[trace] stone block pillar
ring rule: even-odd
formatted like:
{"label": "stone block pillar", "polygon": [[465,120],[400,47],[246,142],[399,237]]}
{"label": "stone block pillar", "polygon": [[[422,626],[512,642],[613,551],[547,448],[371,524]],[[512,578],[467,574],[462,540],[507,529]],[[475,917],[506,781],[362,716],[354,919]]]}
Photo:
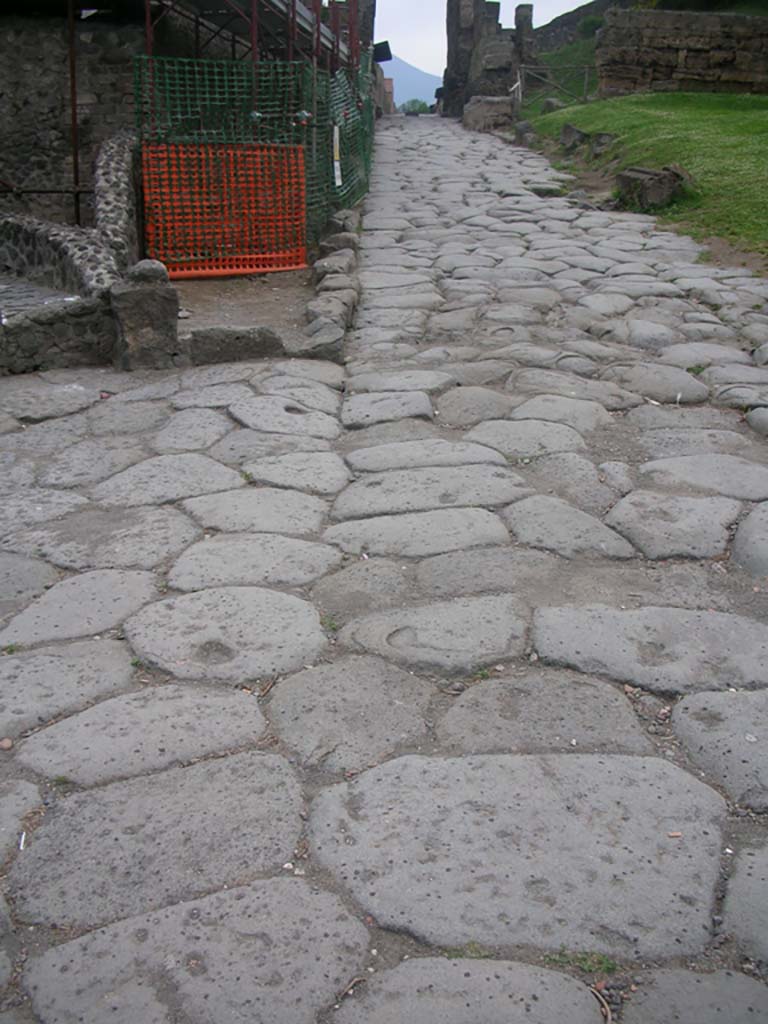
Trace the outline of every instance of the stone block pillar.
{"label": "stone block pillar", "polygon": [[178,320],[179,302],[177,292],[170,283],[166,267],[156,260],[142,260],[129,271],[126,279],[112,286],[109,297],[117,329],[117,338],[113,355],[114,366],[121,369],[166,369],[190,364],[188,352],[182,351],[185,346],[178,338]]}

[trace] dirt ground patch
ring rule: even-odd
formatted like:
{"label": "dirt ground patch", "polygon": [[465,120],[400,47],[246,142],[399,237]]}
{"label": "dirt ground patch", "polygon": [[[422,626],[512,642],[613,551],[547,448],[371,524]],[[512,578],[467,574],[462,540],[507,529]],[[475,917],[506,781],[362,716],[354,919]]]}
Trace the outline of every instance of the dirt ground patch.
{"label": "dirt ground patch", "polygon": [[311,270],[300,270],[256,275],[177,281],[176,285],[183,313],[182,320],[188,329],[204,327],[243,327],[266,326],[283,333],[300,331],[305,324],[305,306],[315,296],[311,281]]}

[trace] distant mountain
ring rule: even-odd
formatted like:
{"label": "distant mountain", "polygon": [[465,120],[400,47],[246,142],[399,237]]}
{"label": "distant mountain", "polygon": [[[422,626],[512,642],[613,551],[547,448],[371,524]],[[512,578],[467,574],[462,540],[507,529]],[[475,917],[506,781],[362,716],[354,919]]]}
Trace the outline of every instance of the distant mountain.
{"label": "distant mountain", "polygon": [[385,76],[394,80],[395,103],[397,107],[411,99],[419,99],[431,105],[435,102],[435,90],[442,85],[442,79],[436,76],[423,71],[393,55],[392,60],[381,65]]}

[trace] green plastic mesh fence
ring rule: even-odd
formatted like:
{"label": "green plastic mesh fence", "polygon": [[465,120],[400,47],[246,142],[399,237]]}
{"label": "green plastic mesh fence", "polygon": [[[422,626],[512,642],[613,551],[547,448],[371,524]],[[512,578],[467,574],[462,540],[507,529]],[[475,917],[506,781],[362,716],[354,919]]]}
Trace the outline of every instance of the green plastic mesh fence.
{"label": "green plastic mesh fence", "polygon": [[[260,62],[255,68],[250,62],[148,57],[135,58],[136,128],[144,143],[255,143],[304,147],[308,237],[318,238],[332,210],[357,202],[367,191],[370,172],[375,118],[372,94],[371,53],[363,56],[360,72],[341,70],[333,75],[302,62]],[[339,161],[334,161],[334,141],[338,144]]]}

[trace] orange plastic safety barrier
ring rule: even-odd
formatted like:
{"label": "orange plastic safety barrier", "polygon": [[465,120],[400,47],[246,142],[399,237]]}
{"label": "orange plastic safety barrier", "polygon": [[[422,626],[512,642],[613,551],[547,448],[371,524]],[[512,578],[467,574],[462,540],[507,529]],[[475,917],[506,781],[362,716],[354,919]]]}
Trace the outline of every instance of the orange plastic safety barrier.
{"label": "orange plastic safety barrier", "polygon": [[301,146],[221,143],[143,143],[142,152],[146,254],[166,264],[172,279],[235,275],[299,269],[307,266],[306,216],[306,185],[304,152]]}

